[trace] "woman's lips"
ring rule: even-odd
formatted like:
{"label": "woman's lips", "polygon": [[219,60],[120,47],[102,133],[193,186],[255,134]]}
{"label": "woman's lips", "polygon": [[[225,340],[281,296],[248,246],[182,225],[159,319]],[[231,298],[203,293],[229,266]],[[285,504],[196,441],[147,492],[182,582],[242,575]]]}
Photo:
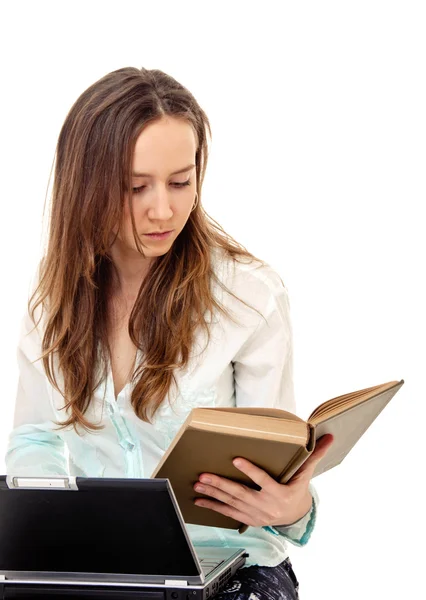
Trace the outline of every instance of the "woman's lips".
{"label": "woman's lips", "polygon": [[145,236],[152,240],[163,240],[169,237],[173,232],[173,230],[169,231],[161,232],[157,232],[144,234],[144,236]]}

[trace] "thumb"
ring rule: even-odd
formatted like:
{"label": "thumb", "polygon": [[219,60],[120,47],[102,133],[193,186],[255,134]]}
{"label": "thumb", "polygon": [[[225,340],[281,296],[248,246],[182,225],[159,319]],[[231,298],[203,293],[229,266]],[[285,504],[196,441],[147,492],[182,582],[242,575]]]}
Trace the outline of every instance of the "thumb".
{"label": "thumb", "polygon": [[334,441],[334,436],[331,434],[325,434],[319,438],[316,443],[314,452],[310,455],[316,457],[320,455],[322,459],[322,457],[326,455],[332,445]]}
{"label": "thumb", "polygon": [[324,457],[326,455],[333,443],[334,439],[333,434],[325,434],[318,439],[314,450],[307,460],[304,462],[288,483],[295,483],[301,480],[305,480],[310,481],[317,465]]}
{"label": "thumb", "polygon": [[326,455],[330,449],[333,444],[334,438],[332,434],[324,434],[316,443],[315,449],[311,456],[310,455],[309,464],[310,476],[312,476],[317,466]]}
{"label": "thumb", "polygon": [[325,434],[317,440],[314,451],[310,457],[310,462],[314,463],[314,467],[321,461],[328,452],[333,444],[334,438],[332,434]]}

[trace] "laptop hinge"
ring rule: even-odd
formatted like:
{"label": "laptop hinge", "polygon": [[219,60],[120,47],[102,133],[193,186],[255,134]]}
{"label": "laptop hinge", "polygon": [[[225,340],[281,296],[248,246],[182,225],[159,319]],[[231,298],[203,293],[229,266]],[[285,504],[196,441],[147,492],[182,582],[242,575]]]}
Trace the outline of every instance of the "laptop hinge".
{"label": "laptop hinge", "polygon": [[75,476],[61,477],[23,477],[7,475],[6,480],[7,484],[10,489],[48,489],[65,490],[69,489],[78,491],[78,489]]}
{"label": "laptop hinge", "polygon": [[177,586],[182,587],[188,586],[188,582],[184,580],[178,580],[170,579],[166,579],[165,581],[165,585],[173,586]]}

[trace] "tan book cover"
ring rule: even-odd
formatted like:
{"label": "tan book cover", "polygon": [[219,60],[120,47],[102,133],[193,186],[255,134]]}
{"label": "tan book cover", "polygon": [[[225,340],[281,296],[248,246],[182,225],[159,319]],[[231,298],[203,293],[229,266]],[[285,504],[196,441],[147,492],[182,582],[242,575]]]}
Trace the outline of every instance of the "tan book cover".
{"label": "tan book cover", "polygon": [[334,437],[333,445],[315,470],[314,477],[341,463],[344,458],[404,383],[401,379],[339,396],[323,403],[314,410],[306,421],[289,412],[277,409],[257,408],[194,408],[180,429],[152,475],[156,478],[169,478],[186,523],[245,530],[238,521],[194,504],[194,498],[204,496],[194,491],[193,486],[202,472],[210,472],[256,488],[255,484],[232,464],[232,460],[239,456],[247,459],[269,473],[273,478],[286,484],[314,450],[316,441],[324,434],[331,433]]}

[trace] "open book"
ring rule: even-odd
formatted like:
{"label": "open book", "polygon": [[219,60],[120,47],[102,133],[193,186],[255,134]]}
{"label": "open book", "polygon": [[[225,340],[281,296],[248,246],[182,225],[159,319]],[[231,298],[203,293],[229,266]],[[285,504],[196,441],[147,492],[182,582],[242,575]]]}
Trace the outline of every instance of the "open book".
{"label": "open book", "polygon": [[194,498],[204,496],[194,491],[193,486],[202,472],[210,472],[242,483],[256,489],[256,484],[231,464],[234,458],[243,457],[269,473],[274,479],[286,484],[314,450],[316,441],[327,432],[334,435],[333,444],[326,455],[316,468],[315,477],[340,463],[404,383],[401,379],[336,397],[321,404],[315,409],[306,421],[289,412],[277,409],[259,408],[194,408],[180,429],[151,477],[169,479],[186,523],[238,529],[242,524],[231,518],[205,508],[198,507],[193,503]]}

